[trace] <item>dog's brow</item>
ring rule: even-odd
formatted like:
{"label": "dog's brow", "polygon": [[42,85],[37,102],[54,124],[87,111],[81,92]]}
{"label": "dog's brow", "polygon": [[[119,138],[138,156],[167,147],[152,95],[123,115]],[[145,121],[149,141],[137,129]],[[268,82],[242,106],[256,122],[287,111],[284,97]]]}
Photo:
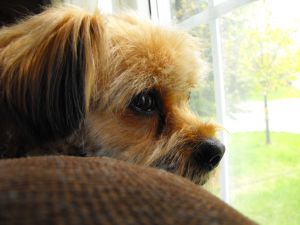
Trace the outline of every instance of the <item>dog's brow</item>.
{"label": "dog's brow", "polygon": [[159,116],[157,129],[156,134],[157,138],[158,136],[159,138],[162,133],[166,123],[165,109],[163,99],[160,92],[155,90],[156,99],[157,103],[158,116]]}

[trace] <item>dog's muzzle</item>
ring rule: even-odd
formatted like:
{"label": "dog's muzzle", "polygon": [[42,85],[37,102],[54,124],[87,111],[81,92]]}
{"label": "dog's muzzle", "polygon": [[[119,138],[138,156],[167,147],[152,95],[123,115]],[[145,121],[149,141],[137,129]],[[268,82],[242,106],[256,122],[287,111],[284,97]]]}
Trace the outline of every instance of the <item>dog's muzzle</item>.
{"label": "dog's muzzle", "polygon": [[198,164],[201,169],[209,171],[215,169],[213,168],[217,167],[223,156],[225,152],[225,146],[218,140],[214,138],[204,140],[194,147],[192,155],[191,154],[191,159]]}

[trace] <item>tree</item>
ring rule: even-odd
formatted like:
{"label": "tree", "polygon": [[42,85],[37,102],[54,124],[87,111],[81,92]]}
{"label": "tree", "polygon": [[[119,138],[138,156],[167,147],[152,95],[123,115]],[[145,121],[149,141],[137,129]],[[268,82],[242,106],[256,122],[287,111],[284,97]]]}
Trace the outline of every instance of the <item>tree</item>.
{"label": "tree", "polygon": [[171,11],[172,9],[173,20],[176,22],[181,21],[187,18],[200,12],[204,9],[207,8],[208,4],[207,1],[203,0],[171,0],[171,6],[172,4]]}
{"label": "tree", "polygon": [[[229,113],[237,111],[236,104],[230,104],[243,100],[252,95],[259,95],[263,97],[265,109],[266,143],[271,143],[269,127],[269,110],[268,101],[270,94],[284,86],[289,86],[297,71],[300,71],[300,62],[297,69],[296,65],[300,60],[297,61],[295,43],[291,37],[292,31],[278,26],[274,22],[274,17],[270,11],[270,5],[271,1],[260,1],[238,9],[234,10],[234,12],[227,15],[221,21],[224,64],[226,93],[232,93],[226,96],[227,104],[227,108]],[[300,50],[299,55],[298,59],[300,59]]]}
{"label": "tree", "polygon": [[[225,87],[227,108],[227,114],[233,116],[235,112],[240,110],[237,103],[244,100],[250,96],[258,93],[264,99],[265,107],[266,143],[270,143],[269,118],[268,99],[271,93],[275,91],[282,86],[286,86],[291,82],[296,71],[300,71],[300,50],[297,59],[294,42],[290,35],[291,31],[274,25],[272,13],[267,9],[271,8],[266,4],[272,1],[259,1],[235,10],[221,18],[221,27],[225,82]],[[214,115],[215,107],[213,85],[213,75],[211,69],[202,83],[201,88],[192,93],[191,98],[192,108],[203,116]],[[212,59],[209,26],[205,25],[200,25],[192,29],[191,33],[201,39],[201,43],[202,58],[207,62],[210,68]],[[194,5],[205,1],[197,0],[190,1],[182,0],[173,0],[173,5],[176,10],[175,16],[178,21],[199,11]],[[206,9],[207,5],[204,4],[201,6]]]}
{"label": "tree", "polygon": [[[296,67],[295,60],[295,52],[293,46],[293,41],[290,35],[290,31],[273,25],[271,12],[267,10],[266,2],[262,2],[262,19],[253,26],[249,27],[246,33],[247,38],[241,47],[243,55],[241,60],[241,64],[245,69],[244,73],[247,74],[246,76],[251,78],[256,90],[259,90],[263,97],[265,110],[265,123],[266,143],[270,144],[271,142],[269,124],[269,112],[268,99],[269,95],[281,86],[288,84],[294,76]],[[253,14],[258,12],[253,10]]]}

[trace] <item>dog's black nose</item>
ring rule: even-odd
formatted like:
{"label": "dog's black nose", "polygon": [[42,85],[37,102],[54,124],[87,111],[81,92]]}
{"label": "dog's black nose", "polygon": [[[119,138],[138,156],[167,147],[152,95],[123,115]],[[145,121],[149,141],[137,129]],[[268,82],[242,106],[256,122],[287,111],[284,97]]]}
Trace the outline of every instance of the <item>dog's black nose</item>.
{"label": "dog's black nose", "polygon": [[192,156],[196,162],[200,165],[200,167],[206,170],[211,170],[215,168],[218,165],[222,158],[224,154],[225,150],[225,146],[218,140],[214,138],[213,138],[202,141],[199,145],[198,144],[195,148],[193,152]]}

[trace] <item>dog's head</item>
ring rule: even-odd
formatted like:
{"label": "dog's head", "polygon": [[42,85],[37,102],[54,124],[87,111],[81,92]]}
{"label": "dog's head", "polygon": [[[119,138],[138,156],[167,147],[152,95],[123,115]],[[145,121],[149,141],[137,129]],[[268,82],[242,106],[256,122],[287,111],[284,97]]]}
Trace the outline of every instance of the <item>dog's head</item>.
{"label": "dog's head", "polygon": [[149,22],[126,15],[121,16],[109,17],[106,28],[109,35],[110,48],[109,72],[106,76],[107,80],[98,86],[100,92],[99,97],[99,107],[87,115],[87,124],[90,139],[96,141],[101,149],[98,154],[111,156],[135,163],[161,168],[189,178],[197,183],[204,183],[209,172],[217,166],[223,155],[225,148],[215,137],[217,125],[202,121],[189,109],[189,96],[192,89],[196,86],[199,76],[204,70],[199,57],[197,42],[190,36],[182,32],[156,26]]}
{"label": "dog's head", "polygon": [[[15,95],[26,94],[22,97],[26,102],[25,108],[17,109],[21,102],[14,104],[12,95],[7,94],[13,112],[26,111],[25,118],[35,130],[41,129],[40,135],[54,138],[54,139],[72,134],[80,127],[85,130],[86,150],[88,155],[102,155],[109,156],[139,164],[161,168],[186,177],[197,183],[203,184],[206,180],[210,171],[217,166],[223,155],[225,148],[215,137],[218,125],[200,120],[189,108],[189,95],[192,89],[197,84],[198,76],[203,70],[199,57],[196,42],[192,37],[182,32],[159,27],[130,15],[110,16],[105,17],[79,14],[75,10],[58,9],[44,13],[40,18],[51,20],[50,16],[56,15],[57,19],[60,23],[56,28],[53,24],[52,32],[46,29],[48,34],[42,33],[48,41],[39,40],[41,44],[37,47],[38,57],[44,57],[41,61],[41,66],[35,66],[33,81],[20,77],[27,82],[38,82],[40,86],[32,91],[24,86]],[[10,82],[6,90],[11,90],[13,86],[20,83]],[[45,74],[41,77],[37,77],[39,70]],[[59,136],[57,130],[65,130]],[[31,57],[39,62],[35,54]],[[23,64],[21,68],[27,68]],[[81,16],[80,20],[75,19]]]}

